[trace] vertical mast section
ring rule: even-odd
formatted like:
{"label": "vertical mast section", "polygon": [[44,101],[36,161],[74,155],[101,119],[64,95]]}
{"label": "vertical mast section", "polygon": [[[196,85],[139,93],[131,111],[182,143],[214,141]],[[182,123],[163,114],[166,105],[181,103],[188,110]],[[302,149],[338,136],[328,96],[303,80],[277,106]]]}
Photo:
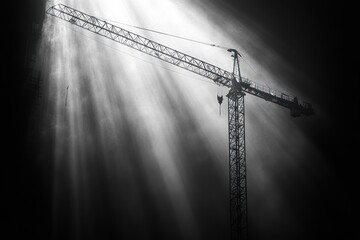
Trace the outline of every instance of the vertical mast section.
{"label": "vertical mast section", "polygon": [[[245,142],[245,119],[244,98],[245,94],[242,90],[241,85],[242,80],[240,72],[239,59],[240,54],[235,49],[229,49],[228,51],[233,53],[232,57],[234,58],[232,84],[231,88],[227,96],[228,98],[228,119],[229,141],[229,174],[230,196],[230,216],[231,238],[233,240],[246,240],[248,237],[247,201],[246,165]],[[238,79],[234,77],[238,75]]]}

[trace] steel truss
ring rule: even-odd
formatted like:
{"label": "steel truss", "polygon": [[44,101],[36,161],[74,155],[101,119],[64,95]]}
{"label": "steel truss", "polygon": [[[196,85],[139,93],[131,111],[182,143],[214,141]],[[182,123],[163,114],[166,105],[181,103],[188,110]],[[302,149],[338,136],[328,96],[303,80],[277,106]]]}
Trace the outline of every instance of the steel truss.
{"label": "steel truss", "polygon": [[311,105],[305,102],[301,103],[296,97],[276,91],[255,82],[249,79],[240,77],[239,75],[231,73],[218,67],[156,42],[131,32],[105,21],[62,4],[58,4],[51,7],[47,10],[47,14],[57,17],[70,23],[92,32],[127,46],[174,65],[210,79],[216,83],[231,88],[232,86],[232,78],[235,77],[240,84],[242,91],[293,110],[294,116],[300,116],[300,114],[309,115],[314,114]]}
{"label": "steel truss", "polygon": [[[233,78],[233,83],[228,95],[228,119],[229,141],[229,180],[230,202],[230,217],[231,239],[236,240],[243,240],[247,239],[248,235],[247,206],[247,193],[246,170],[245,126],[245,114],[244,97],[245,95],[241,89],[241,82],[237,82],[237,78]],[[233,49],[229,49],[228,51],[233,53],[232,58],[234,56],[233,73],[241,77],[239,61],[239,53]]]}

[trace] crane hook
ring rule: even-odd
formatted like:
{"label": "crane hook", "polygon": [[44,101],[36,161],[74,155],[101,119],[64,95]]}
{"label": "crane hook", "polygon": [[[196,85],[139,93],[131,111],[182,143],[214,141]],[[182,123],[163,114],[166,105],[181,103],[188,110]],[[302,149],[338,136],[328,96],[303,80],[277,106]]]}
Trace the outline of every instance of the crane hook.
{"label": "crane hook", "polygon": [[219,105],[219,114],[221,117],[221,105],[223,101],[223,93],[222,89],[223,90],[221,86],[218,84],[217,93],[217,98]]}
{"label": "crane hook", "polygon": [[219,104],[219,114],[221,117],[221,105],[223,101],[223,96],[221,96],[217,95],[217,99]]}

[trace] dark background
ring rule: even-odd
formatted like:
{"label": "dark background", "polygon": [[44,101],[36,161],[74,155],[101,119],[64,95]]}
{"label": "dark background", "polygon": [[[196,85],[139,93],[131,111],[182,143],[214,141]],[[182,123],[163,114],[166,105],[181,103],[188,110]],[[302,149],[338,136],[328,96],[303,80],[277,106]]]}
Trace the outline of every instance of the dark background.
{"label": "dark background", "polygon": [[[216,4],[228,3],[234,6],[230,14],[246,13],[246,17],[261,25],[275,36],[277,40],[268,39],[268,43],[287,61],[296,66],[315,81],[317,86],[322,86],[321,91],[311,93],[328,117],[323,123],[306,132],[315,145],[326,157],[330,172],[326,174],[326,181],[313,184],[317,187],[322,186],[321,191],[314,187],[309,198],[301,207],[313,214],[316,224],[309,232],[315,236],[340,239],[351,239],[355,234],[355,219],[357,208],[354,197],[357,190],[355,186],[355,158],[354,152],[358,131],[356,115],[358,100],[354,94],[345,94],[346,86],[350,86],[355,82],[345,78],[343,62],[343,28],[342,15],[344,10],[341,3],[331,3],[327,1],[268,1],[260,0],[242,1],[230,0],[220,1],[210,0]],[[1,235],[2,239],[21,239],[25,238],[50,239],[52,219],[51,212],[52,191],[51,184],[51,163],[38,163],[37,156],[39,145],[36,139],[39,122],[30,118],[35,98],[26,88],[27,71],[26,66],[26,42],[34,37],[31,33],[31,23],[41,23],[45,1],[24,1],[9,2],[3,12],[10,13],[1,15],[3,24],[2,33],[4,58],[2,66],[3,70],[1,96],[3,110],[1,116],[3,122],[1,170],[1,210],[2,224]]]}

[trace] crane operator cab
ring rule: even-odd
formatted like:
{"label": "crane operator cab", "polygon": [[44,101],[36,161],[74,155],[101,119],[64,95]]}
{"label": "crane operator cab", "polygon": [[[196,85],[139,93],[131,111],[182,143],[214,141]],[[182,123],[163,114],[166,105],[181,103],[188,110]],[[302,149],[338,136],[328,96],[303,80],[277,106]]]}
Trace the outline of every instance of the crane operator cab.
{"label": "crane operator cab", "polygon": [[242,89],[242,82],[238,82],[234,75],[233,75],[231,79],[232,86],[231,87],[227,95],[225,96],[229,97],[234,94],[239,94],[241,96],[245,96],[245,94]]}

